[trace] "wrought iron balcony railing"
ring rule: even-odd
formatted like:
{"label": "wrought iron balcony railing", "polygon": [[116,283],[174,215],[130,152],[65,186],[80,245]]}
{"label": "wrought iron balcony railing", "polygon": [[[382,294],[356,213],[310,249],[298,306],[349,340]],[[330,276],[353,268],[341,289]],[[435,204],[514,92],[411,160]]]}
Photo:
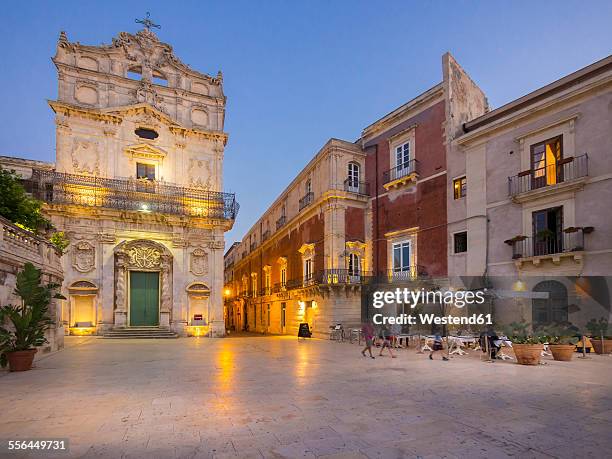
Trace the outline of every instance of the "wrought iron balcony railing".
{"label": "wrought iron balcony railing", "polygon": [[344,181],[344,191],[350,192],[362,195],[369,196],[369,184],[366,182],[362,182],[349,178]]}
{"label": "wrought iron balcony railing", "polygon": [[360,284],[367,278],[372,274],[363,271],[344,269],[326,269],[328,270],[319,271],[316,276],[316,282],[320,285],[333,285]]}
{"label": "wrought iron balcony railing", "polygon": [[537,256],[552,255],[570,252],[584,251],[584,234],[582,230],[568,233],[562,232],[543,235],[532,237],[522,237],[517,240],[506,241],[512,246],[513,252],[513,259],[527,258]]}
{"label": "wrought iron balcony railing", "polygon": [[31,180],[32,194],[38,199],[51,204],[61,204],[115,209],[148,213],[172,214],[193,217],[233,220],[237,217],[239,207],[234,194],[204,190],[156,181],[128,179],[115,179],[92,176],[87,176],[34,169]]}
{"label": "wrought iron balcony railing", "polygon": [[313,192],[309,192],[303,197],[299,200],[299,211],[303,210],[305,208],[311,204],[314,200],[314,194]]}
{"label": "wrought iron balcony railing", "polygon": [[276,221],[276,227],[277,231],[279,229],[286,224],[286,217],[287,216],[283,215]]}
{"label": "wrought iron balcony railing", "polygon": [[250,245],[250,251],[254,251],[257,247],[257,242],[252,242]]}
{"label": "wrought iron balcony railing", "polygon": [[286,291],[287,287],[286,288],[286,283],[284,283],[278,282],[280,283],[275,283],[273,289],[271,290],[275,293]]}
{"label": "wrought iron balcony railing", "polygon": [[267,240],[268,239],[269,239],[271,233],[269,229],[265,231],[262,234],[261,238],[262,242]]}
{"label": "wrought iron balcony railing", "polygon": [[542,168],[524,171],[517,175],[508,178],[508,188],[509,196],[513,196],[530,191],[571,181],[588,175],[588,154],[575,157],[570,157],[562,159],[556,163]]}
{"label": "wrought iron balcony railing", "polygon": [[426,269],[422,266],[418,265],[414,265],[401,268],[397,268],[386,271],[386,275],[379,276],[379,281],[392,283],[399,282],[403,282],[414,281],[420,278],[423,278],[428,276]]}
{"label": "wrought iron balcony railing", "polygon": [[414,159],[396,166],[387,171],[383,172],[383,183],[389,183],[401,179],[410,175],[414,173],[418,173],[418,161]]}
{"label": "wrought iron balcony railing", "polygon": [[259,293],[260,296],[266,296],[271,294],[272,292],[272,288],[268,287],[265,287],[261,289]]}

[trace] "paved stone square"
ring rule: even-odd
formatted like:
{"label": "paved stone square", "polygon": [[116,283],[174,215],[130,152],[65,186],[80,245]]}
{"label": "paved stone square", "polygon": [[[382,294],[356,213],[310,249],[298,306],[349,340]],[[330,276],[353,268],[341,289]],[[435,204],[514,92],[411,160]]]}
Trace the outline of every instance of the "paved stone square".
{"label": "paved stone square", "polygon": [[[546,365],[527,367],[507,362],[481,363],[478,351],[446,362],[430,360],[412,350],[399,350],[397,358],[361,358],[357,344],[312,340],[299,342],[290,337],[245,337],[218,339],[138,340],[129,341],[70,337],[64,350],[39,359],[34,370],[23,373],[0,372],[0,439],[31,437],[69,437],[71,453],[55,456],[40,454],[31,457],[170,458],[280,457],[379,458],[430,457],[489,458],[610,457],[612,453],[612,357],[598,356],[563,363],[545,359]],[[12,458],[29,457],[11,453]]]}

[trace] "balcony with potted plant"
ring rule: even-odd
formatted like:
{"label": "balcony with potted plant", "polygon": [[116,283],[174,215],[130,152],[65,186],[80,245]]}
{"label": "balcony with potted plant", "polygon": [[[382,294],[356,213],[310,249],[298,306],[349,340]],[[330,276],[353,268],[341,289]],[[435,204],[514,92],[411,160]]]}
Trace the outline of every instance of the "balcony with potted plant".
{"label": "balcony with potted plant", "polygon": [[522,268],[525,263],[529,263],[537,267],[544,261],[548,260],[555,265],[560,265],[564,259],[571,260],[577,264],[582,264],[584,253],[584,235],[592,233],[595,229],[590,226],[583,227],[568,227],[562,231],[554,232],[547,229],[539,231],[534,237],[530,237],[523,235],[518,235],[503,242],[512,247],[512,257],[518,269]]}

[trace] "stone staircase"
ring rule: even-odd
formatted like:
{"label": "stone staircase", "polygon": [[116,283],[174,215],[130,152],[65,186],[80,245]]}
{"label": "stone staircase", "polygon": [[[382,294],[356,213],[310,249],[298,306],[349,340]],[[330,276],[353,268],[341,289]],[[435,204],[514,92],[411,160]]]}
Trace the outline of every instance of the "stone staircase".
{"label": "stone staircase", "polygon": [[148,326],[141,327],[135,327],[115,328],[107,332],[103,336],[103,338],[110,339],[169,339],[178,338],[177,334],[167,328]]}

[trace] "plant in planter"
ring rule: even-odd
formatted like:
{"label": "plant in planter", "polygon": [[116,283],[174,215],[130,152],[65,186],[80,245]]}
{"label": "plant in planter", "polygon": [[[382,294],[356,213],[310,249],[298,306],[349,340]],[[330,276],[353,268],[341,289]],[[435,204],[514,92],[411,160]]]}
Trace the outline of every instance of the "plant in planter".
{"label": "plant in planter", "polygon": [[506,330],[506,334],[511,341],[518,364],[527,365],[538,365],[540,362],[541,353],[543,349],[543,343],[547,340],[540,335],[535,333],[529,333],[529,325],[525,322],[512,322]]}
{"label": "plant in planter", "polygon": [[527,239],[527,236],[521,235],[517,235],[510,239],[504,241],[504,242],[512,247],[513,247],[513,253],[514,251],[512,258],[515,259],[522,258],[523,256],[521,248],[523,248],[519,245],[516,244]]}
{"label": "plant in planter", "polygon": [[0,365],[4,367],[9,364],[10,371],[24,371],[30,369],[36,352],[36,347],[46,343],[45,332],[53,322],[48,315],[48,308],[52,298],[66,299],[62,295],[54,292],[60,286],[56,284],[50,284],[42,285],[41,280],[41,271],[30,263],[26,263],[22,271],[17,274],[15,294],[21,298],[21,305],[8,305],[0,308]]}
{"label": "plant in planter", "polygon": [[587,330],[590,332],[592,339],[592,344],[597,354],[607,354],[612,353],[612,337],[609,333],[609,323],[607,318],[602,317],[598,320],[592,318],[586,325]]}
{"label": "plant in planter", "polygon": [[576,349],[576,345],[579,340],[579,332],[577,328],[569,323],[564,324],[555,324],[541,330],[545,336],[554,359],[558,361],[571,361],[571,360]]}

